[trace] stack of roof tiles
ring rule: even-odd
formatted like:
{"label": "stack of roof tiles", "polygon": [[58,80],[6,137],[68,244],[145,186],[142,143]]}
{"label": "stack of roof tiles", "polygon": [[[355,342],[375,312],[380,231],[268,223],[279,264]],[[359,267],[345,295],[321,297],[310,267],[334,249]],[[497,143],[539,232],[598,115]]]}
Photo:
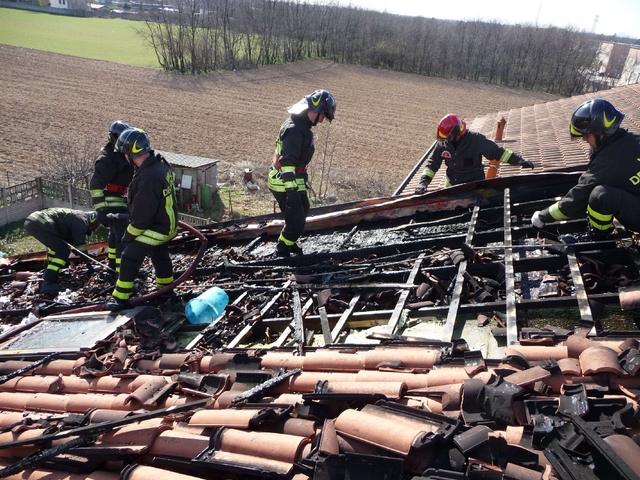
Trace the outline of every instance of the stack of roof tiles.
{"label": "stack of roof tiles", "polygon": [[[508,349],[501,362],[465,364],[451,347],[437,348],[421,345],[318,349],[297,357],[290,351],[242,351],[213,354],[194,352],[137,357],[136,348],[117,335],[103,354],[75,359],[56,359],[0,385],[0,456],[5,469],[27,459],[9,479],[61,478],[126,479],[169,478],[361,478],[366,470],[368,478],[563,478],[565,468],[578,478],[631,478],[640,475],[640,449],[633,437],[640,426],[636,401],[640,394],[640,354],[638,341],[594,341],[575,333],[562,343],[554,346],[519,346]],[[85,438],[46,463],[35,453]],[[121,369],[101,377],[98,365],[110,363],[114,354],[125,360]],[[6,375],[30,364],[26,361],[7,361],[0,364],[0,373]]]}

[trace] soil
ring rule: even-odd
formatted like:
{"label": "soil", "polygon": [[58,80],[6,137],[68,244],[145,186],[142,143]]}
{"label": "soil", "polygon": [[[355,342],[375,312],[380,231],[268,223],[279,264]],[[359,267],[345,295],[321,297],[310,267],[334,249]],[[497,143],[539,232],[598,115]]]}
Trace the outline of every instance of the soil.
{"label": "soil", "polygon": [[[187,76],[113,63],[0,45],[0,124],[2,128],[0,147],[0,185],[15,184],[38,175],[38,166],[50,149],[50,142],[57,138],[70,138],[82,145],[89,139],[95,139],[96,149],[106,143],[108,127],[113,120],[120,119],[147,131],[153,147],[161,150],[221,160],[221,164],[252,168],[259,177],[271,161],[276,136],[290,106],[319,87],[329,90],[337,100],[336,119],[316,127],[316,155],[312,163],[316,175],[345,185],[367,183],[392,193],[433,142],[437,121],[451,111],[469,120],[477,116],[554,100],[559,97],[547,94],[341,64],[317,60],[245,71],[225,72],[203,76]],[[221,167],[220,177],[224,182],[225,172]]]}

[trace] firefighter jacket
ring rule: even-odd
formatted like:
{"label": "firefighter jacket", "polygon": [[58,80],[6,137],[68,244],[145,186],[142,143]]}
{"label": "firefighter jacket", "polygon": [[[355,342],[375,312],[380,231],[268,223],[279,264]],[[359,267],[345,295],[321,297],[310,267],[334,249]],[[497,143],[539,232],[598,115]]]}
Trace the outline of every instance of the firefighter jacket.
{"label": "firefighter jacket", "polygon": [[540,219],[546,223],[572,218],[586,214],[590,195],[593,189],[599,185],[606,185],[623,190],[640,197],[640,134],[629,132],[625,129],[620,128],[610,137],[606,137],[602,143],[597,149],[590,152],[590,159],[587,169],[580,177],[577,184],[559,201],[540,212]]}
{"label": "firefighter jacket", "polygon": [[313,157],[315,149],[312,129],[312,124],[305,111],[302,115],[293,115],[283,123],[276,142],[276,149],[273,160],[273,164],[269,173],[269,187],[271,191],[280,193],[293,190],[306,191],[306,183],[308,179],[307,166]]}
{"label": "firefighter jacket", "polygon": [[468,130],[456,143],[450,142],[437,145],[422,174],[422,178],[430,183],[444,160],[447,169],[446,174],[449,184],[453,185],[483,179],[484,173],[482,162],[482,156],[490,160],[495,160],[513,165],[520,165],[524,160],[520,155],[507,149],[501,147],[480,133]]}
{"label": "firefighter jacket", "polygon": [[121,153],[114,151],[113,144],[108,143],[101,150],[95,162],[94,172],[89,185],[94,208],[99,212],[113,213],[126,211],[127,207],[127,200],[126,200],[127,188],[131,181],[133,176],[134,168],[125,158]]}
{"label": "firefighter jacket", "polygon": [[43,210],[34,212],[27,217],[28,220],[40,222],[45,230],[59,237],[79,250],[85,252],[87,251],[86,240],[86,236],[92,233],[89,224],[89,220],[86,212],[64,208],[50,208]]}
{"label": "firefighter jacket", "polygon": [[177,233],[178,210],[173,176],[170,166],[162,155],[151,153],[136,171],[128,189],[129,224],[123,237],[123,243],[136,241],[149,246],[154,247],[170,241]]}

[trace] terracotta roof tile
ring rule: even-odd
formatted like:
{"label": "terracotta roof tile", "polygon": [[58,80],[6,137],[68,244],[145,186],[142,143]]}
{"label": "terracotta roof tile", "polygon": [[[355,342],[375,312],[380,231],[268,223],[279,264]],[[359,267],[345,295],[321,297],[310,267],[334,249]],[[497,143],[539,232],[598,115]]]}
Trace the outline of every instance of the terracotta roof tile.
{"label": "terracotta roof tile", "polygon": [[[640,132],[640,89],[637,84],[633,84],[525,107],[492,113],[466,120],[469,129],[484,134],[487,138],[494,140],[498,121],[502,118],[506,119],[502,140],[497,142],[503,147],[522,154],[524,158],[533,162],[535,166],[533,173],[549,172],[562,169],[586,167],[588,160],[588,145],[581,141],[571,141],[568,129],[571,116],[577,107],[586,100],[599,97],[609,100],[626,115],[621,127]],[[498,177],[504,177],[531,173],[530,171],[507,165],[501,165],[498,171]],[[444,166],[436,174],[428,189],[430,192],[444,187]],[[404,189],[403,193],[412,193],[419,181],[423,168],[419,168],[414,176]]]}

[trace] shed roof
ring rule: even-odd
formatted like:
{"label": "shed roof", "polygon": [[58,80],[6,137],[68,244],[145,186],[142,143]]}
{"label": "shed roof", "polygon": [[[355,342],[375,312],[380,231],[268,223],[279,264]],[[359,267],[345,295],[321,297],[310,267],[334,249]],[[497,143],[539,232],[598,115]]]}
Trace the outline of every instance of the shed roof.
{"label": "shed roof", "polygon": [[167,161],[173,166],[187,168],[194,168],[194,169],[216,165],[220,160],[175,153],[158,150],[155,151],[164,156]]}

